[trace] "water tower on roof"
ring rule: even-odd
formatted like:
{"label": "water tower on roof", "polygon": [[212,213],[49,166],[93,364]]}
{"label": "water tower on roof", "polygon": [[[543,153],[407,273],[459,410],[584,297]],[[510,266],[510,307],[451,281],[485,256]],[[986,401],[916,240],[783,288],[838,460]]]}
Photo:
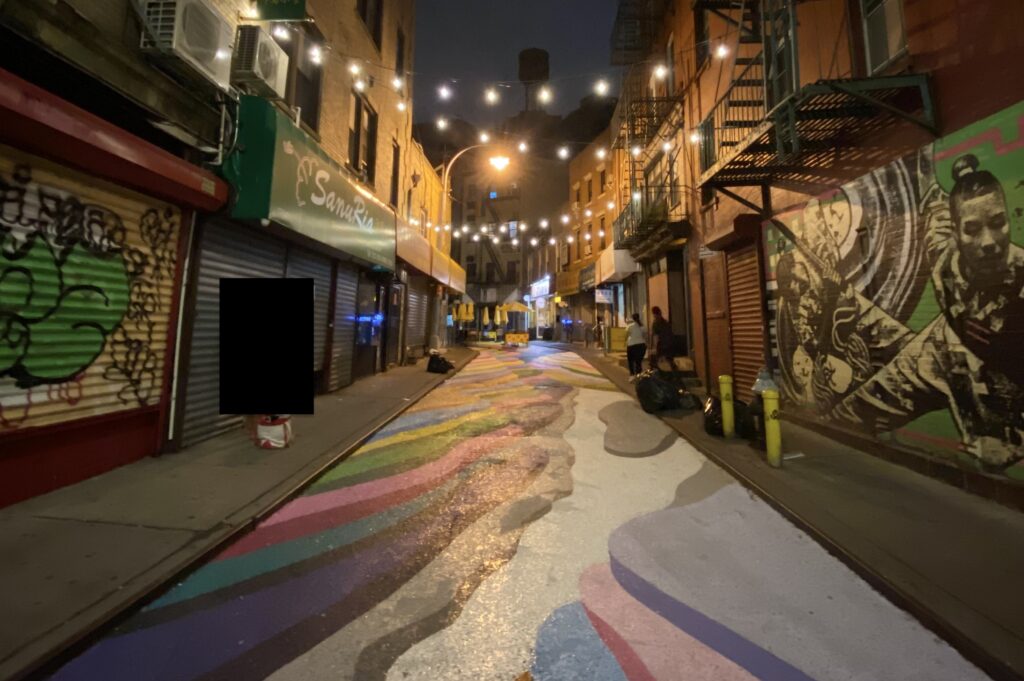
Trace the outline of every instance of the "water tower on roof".
{"label": "water tower on roof", "polygon": [[519,54],[519,79],[524,86],[526,99],[526,105],[525,110],[529,111],[533,110],[537,102],[536,91],[549,80],[549,53],[545,50],[537,48],[523,49]]}

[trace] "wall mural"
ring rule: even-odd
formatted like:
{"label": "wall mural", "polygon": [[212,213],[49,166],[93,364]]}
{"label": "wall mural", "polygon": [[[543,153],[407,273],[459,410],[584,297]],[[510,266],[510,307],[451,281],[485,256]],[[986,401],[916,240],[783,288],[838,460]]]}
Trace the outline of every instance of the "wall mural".
{"label": "wall mural", "polygon": [[0,431],[155,404],[158,400],[181,214],[173,207],[142,202],[141,197],[119,191],[11,149],[0,148]]}
{"label": "wall mural", "polygon": [[777,225],[766,230],[769,277],[774,283],[774,334],[784,394],[790,406],[828,421],[951,456],[964,464],[1024,480],[1024,417],[1024,366],[1014,352],[1024,341],[1024,106],[1023,102],[776,217],[796,239],[791,241]]}

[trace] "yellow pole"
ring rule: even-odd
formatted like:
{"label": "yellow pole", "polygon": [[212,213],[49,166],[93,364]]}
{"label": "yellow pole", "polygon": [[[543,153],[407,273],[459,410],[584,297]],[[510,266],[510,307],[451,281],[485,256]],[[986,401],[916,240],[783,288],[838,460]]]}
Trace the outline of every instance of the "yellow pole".
{"label": "yellow pole", "polygon": [[732,438],[735,433],[734,404],[733,401],[733,380],[731,376],[725,375],[719,376],[719,382],[722,410],[722,415],[723,433],[726,438]]}
{"label": "yellow pole", "polygon": [[780,468],[782,464],[782,449],[781,426],[779,416],[779,394],[777,390],[771,389],[765,389],[762,394],[764,413],[764,422],[768,464],[775,468]]}

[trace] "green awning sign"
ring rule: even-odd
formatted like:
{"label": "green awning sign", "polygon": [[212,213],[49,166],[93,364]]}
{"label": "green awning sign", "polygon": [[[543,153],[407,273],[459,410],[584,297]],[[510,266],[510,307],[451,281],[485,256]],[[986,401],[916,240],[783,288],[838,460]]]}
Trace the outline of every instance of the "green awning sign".
{"label": "green awning sign", "polygon": [[368,190],[349,179],[343,169],[286,116],[268,101],[258,97],[243,96],[240,101],[238,142],[222,168],[225,177],[235,188],[236,199],[231,214],[234,218],[250,220],[270,220],[366,262],[393,271],[395,264],[396,215]]}
{"label": "green awning sign", "polygon": [[305,0],[256,0],[256,7],[259,13],[259,20],[270,21],[304,21],[308,18]]}

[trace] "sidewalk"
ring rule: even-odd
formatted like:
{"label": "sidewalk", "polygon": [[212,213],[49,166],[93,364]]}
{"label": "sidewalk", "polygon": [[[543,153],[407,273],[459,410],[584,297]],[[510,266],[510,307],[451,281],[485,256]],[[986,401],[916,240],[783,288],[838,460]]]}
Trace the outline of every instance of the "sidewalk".
{"label": "sidewalk", "polygon": [[[4,603],[4,617],[0,618],[0,679],[20,678],[138,603],[224,543],[246,531],[324,469],[356,449],[375,432],[452,375],[427,374],[425,360],[415,366],[401,367],[359,381],[340,391],[316,398],[316,415],[293,417],[296,438],[290,449],[266,451],[255,448],[240,429],[178,453],[143,460],[71,486],[0,510],[0,602]],[[465,348],[450,348],[447,355],[460,371],[477,353]]]}
{"label": "sidewalk", "polygon": [[[785,464],[779,471],[764,464],[762,455],[743,441],[727,441],[704,433],[702,413],[666,412],[662,419],[708,456],[826,547],[873,586],[946,639],[997,680],[1024,678],[1024,597],[1019,581],[1024,573],[1024,514],[844,445],[789,422],[783,425]],[[618,364],[617,358],[573,348],[628,394],[635,395],[626,370]]]}

